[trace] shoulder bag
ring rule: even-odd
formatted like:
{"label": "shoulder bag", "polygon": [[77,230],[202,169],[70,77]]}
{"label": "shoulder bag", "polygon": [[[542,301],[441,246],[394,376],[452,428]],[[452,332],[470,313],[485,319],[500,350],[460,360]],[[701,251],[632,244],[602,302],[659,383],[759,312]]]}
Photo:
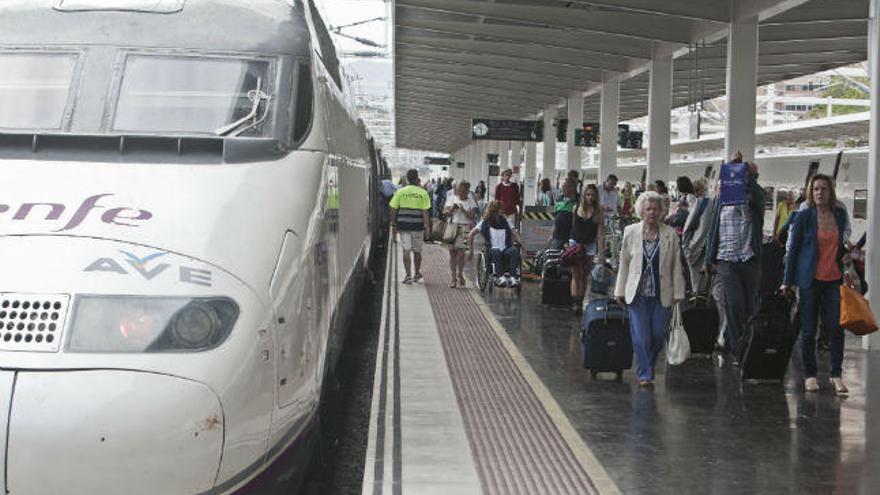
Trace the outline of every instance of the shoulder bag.
{"label": "shoulder bag", "polygon": [[667,362],[671,365],[679,365],[686,361],[691,355],[690,344],[685,330],[683,324],[683,320],[681,315],[680,304],[674,304],[670,326],[670,330],[667,336]]}

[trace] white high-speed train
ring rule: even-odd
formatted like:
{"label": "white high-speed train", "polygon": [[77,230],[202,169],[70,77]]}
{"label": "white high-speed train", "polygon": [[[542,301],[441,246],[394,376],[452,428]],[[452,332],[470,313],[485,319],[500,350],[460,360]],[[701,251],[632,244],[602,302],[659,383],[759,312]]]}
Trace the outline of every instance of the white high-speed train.
{"label": "white high-speed train", "polygon": [[0,456],[0,484],[8,494],[222,494],[252,490],[281,456],[292,451],[313,431],[324,379],[342,339],[338,334],[365,270],[376,232],[379,156],[357,118],[328,32],[310,0],[7,0],[0,3]]}

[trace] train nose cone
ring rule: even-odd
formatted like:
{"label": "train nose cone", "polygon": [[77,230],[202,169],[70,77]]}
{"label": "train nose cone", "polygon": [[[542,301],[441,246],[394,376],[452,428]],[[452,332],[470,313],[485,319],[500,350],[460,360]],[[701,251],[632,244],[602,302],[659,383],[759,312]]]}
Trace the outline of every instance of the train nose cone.
{"label": "train nose cone", "polygon": [[157,374],[122,371],[89,371],[33,373],[19,372],[12,386],[8,371],[0,375],[0,406],[10,397],[6,482],[9,495],[60,493],[69,494],[191,494],[204,492],[214,486],[223,447],[223,413],[217,396],[208,387],[192,381]]}

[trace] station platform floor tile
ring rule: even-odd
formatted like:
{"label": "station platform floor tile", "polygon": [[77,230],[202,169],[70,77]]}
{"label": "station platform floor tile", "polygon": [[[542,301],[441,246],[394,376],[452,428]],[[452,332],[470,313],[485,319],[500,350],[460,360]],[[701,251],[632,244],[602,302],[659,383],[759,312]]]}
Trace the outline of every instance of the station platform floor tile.
{"label": "station platform floor tile", "polygon": [[424,283],[403,286],[399,247],[391,251],[379,357],[363,494],[438,493],[529,494],[533,493],[672,494],[687,493],[880,494],[880,423],[870,412],[880,410],[880,353],[861,351],[856,340],[848,341],[843,373],[851,390],[848,398],[836,397],[827,380],[828,357],[820,354],[820,393],[804,394],[797,350],[784,383],[742,383],[736,369],[713,358],[695,357],[679,366],[658,365],[654,387],[638,387],[632,369],[619,382],[611,375],[594,378],[580,364],[580,318],[567,309],[551,309],[541,305],[539,284],[526,282],[522,290],[499,289],[483,294],[473,288],[449,288],[448,254],[440,245],[425,246]]}

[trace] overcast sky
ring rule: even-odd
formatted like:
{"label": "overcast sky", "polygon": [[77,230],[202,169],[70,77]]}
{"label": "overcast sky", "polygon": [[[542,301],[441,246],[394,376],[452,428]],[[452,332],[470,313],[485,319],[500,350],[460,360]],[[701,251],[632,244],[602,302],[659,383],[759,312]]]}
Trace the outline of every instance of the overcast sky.
{"label": "overcast sky", "polygon": [[[315,0],[317,4],[324,14],[326,23],[330,26],[340,26],[379,17],[384,17],[386,13],[385,2],[378,0]],[[386,40],[387,34],[386,23],[382,21],[377,21],[343,30],[344,33],[353,36],[365,38],[381,44],[387,44]],[[367,50],[371,48],[338,36],[334,36],[337,47],[340,51]]]}
{"label": "overcast sky", "polygon": [[[357,82],[356,93],[390,96],[393,76],[390,59],[356,58],[342,56],[342,60],[348,74],[356,76]],[[314,0],[329,27],[342,26],[361,21],[365,21],[386,16],[386,2],[379,0]],[[341,30],[348,35],[366,39],[381,45],[388,45],[389,24],[384,19]],[[370,52],[383,51],[382,49],[365,45],[338,35],[333,35],[334,42],[340,54],[355,52]]]}

